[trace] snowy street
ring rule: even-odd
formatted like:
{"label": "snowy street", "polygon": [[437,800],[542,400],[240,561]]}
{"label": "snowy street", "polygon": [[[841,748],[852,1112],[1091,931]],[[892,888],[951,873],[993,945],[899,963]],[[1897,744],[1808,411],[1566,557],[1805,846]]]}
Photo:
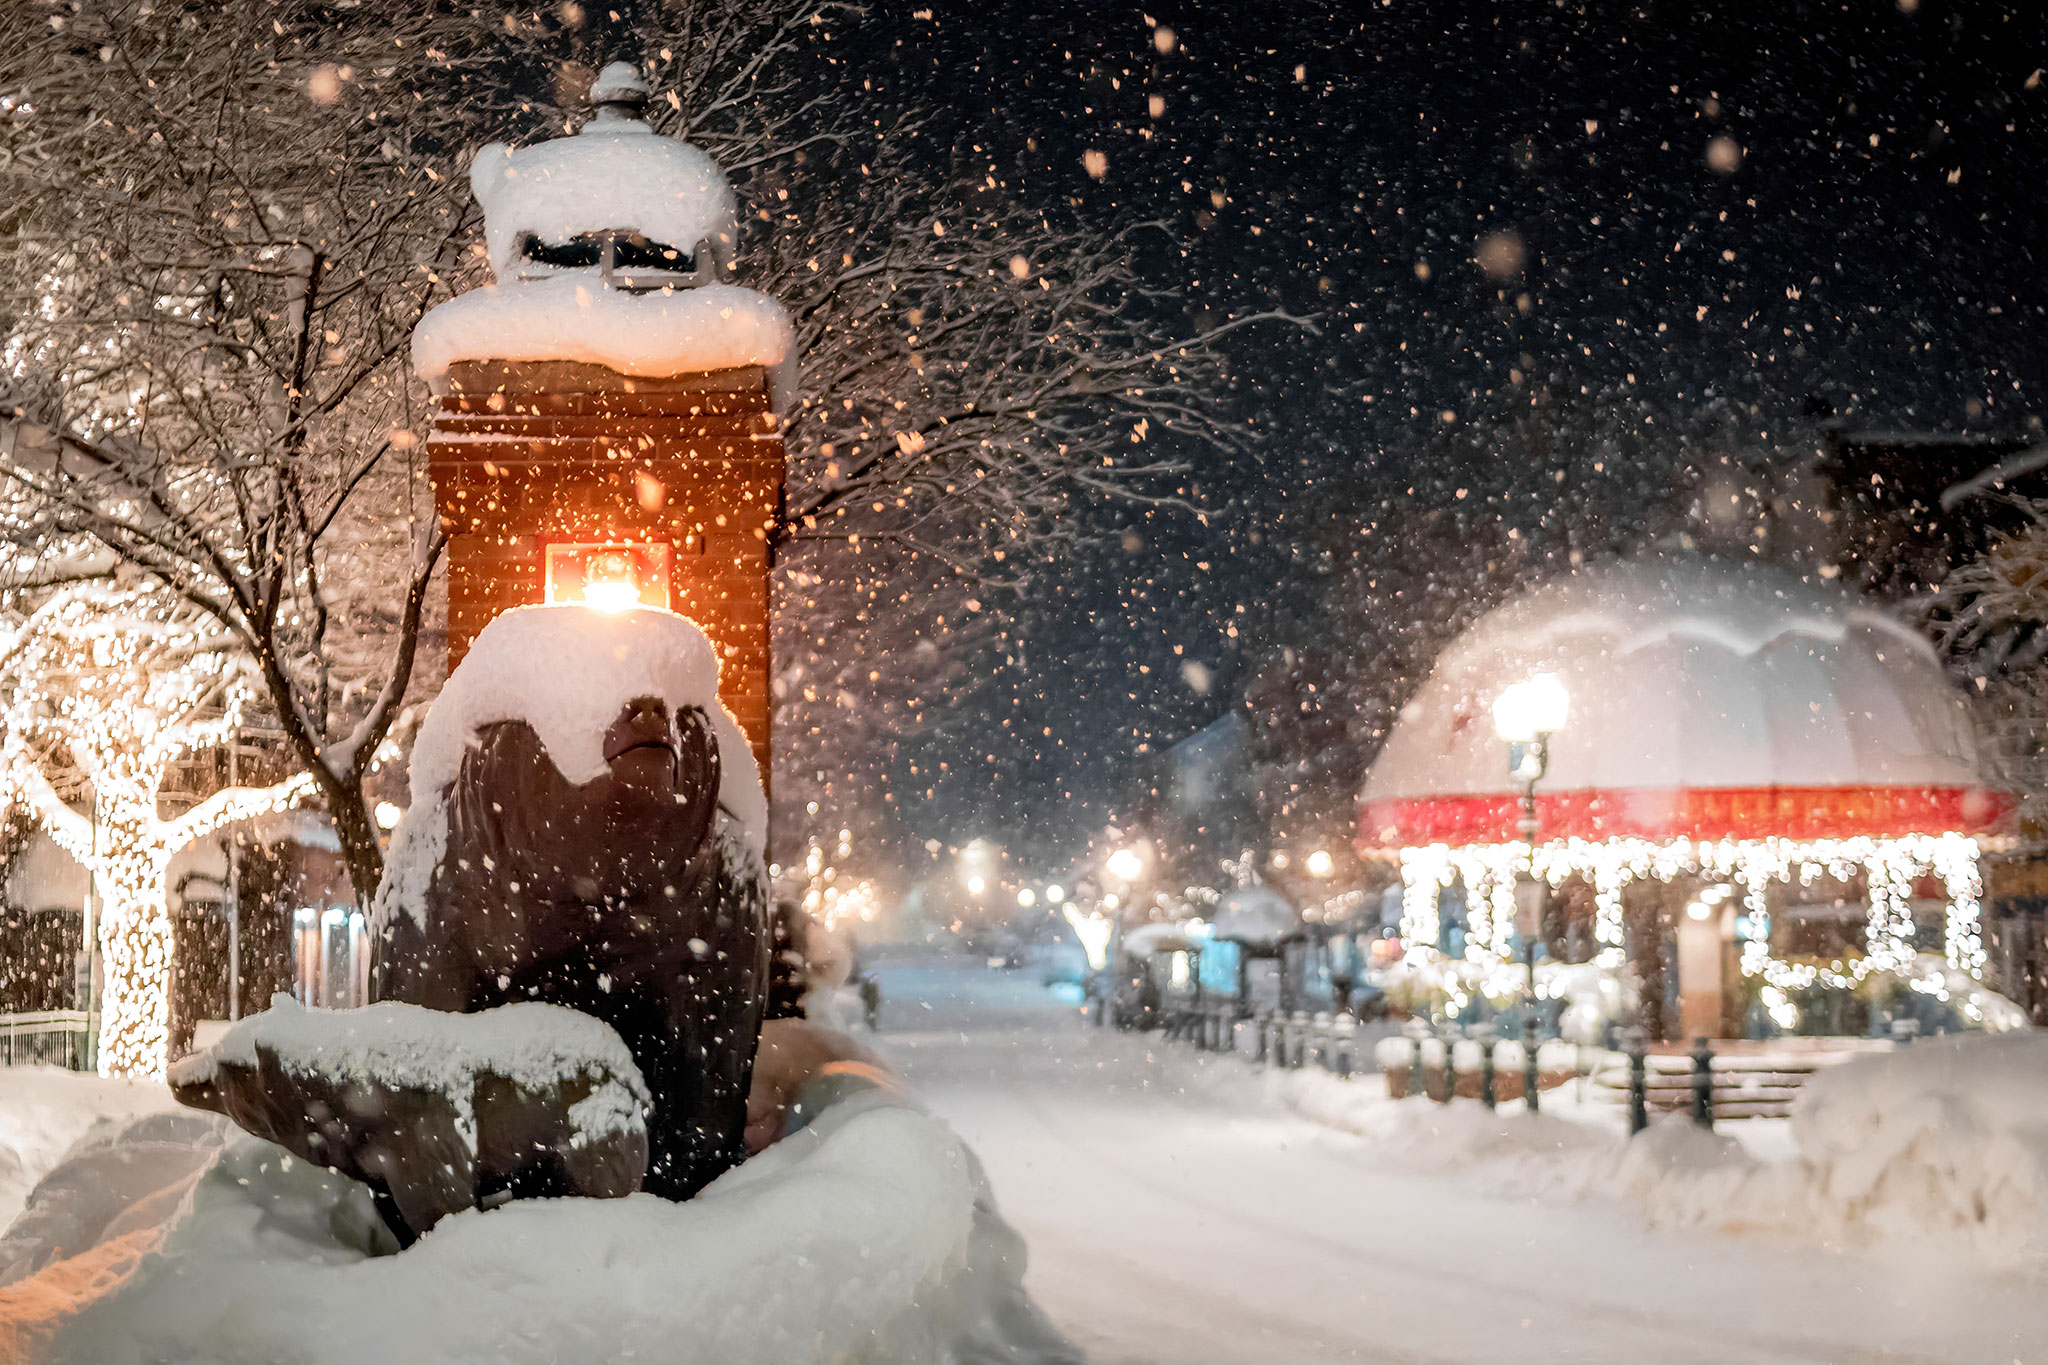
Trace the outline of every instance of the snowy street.
{"label": "snowy street", "polygon": [[499,7],[322,0],[0,3],[0,285],[12,303],[0,341],[0,1365],[1325,1365],[2048,1365],[2048,270],[2048,0],[1715,4],[851,4],[758,0]]}
{"label": "snowy street", "polygon": [[1030,1285],[1049,1313],[1101,1365],[1219,1361],[2037,1361],[2048,1359],[2038,1289],[1977,1270],[1876,1257],[1707,1234],[1650,1231],[1630,1207],[1608,1196],[1516,1198],[1447,1175],[1412,1172],[1389,1149],[1309,1123],[1271,1099],[1261,1074],[1229,1057],[1208,1057],[1153,1037],[1090,1030],[1030,974],[939,963],[884,967],[883,1049],[907,1071],[923,1099],[967,1138],[984,1160],[1004,1211],[1031,1244]]}

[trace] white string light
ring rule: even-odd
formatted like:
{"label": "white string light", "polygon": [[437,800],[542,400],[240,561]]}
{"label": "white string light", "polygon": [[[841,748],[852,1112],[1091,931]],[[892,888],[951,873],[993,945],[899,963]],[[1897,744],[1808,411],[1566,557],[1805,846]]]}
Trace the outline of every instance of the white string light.
{"label": "white string light", "polygon": [[[1903,972],[1915,961],[1913,891],[1917,878],[1938,875],[1945,886],[1944,950],[1948,963],[1976,978],[1986,963],[1981,930],[1980,846],[1962,833],[1800,840],[1560,840],[1537,846],[1533,873],[1554,888],[1573,875],[1588,881],[1595,895],[1596,966],[1617,967],[1625,960],[1624,890],[1630,882],[1709,874],[1741,887],[1745,926],[1740,958],[1743,975],[1763,978],[1765,1007],[1783,1023],[1794,1014],[1785,992],[1820,985],[1851,987],[1873,971]],[[1401,936],[1408,951],[1436,952],[1441,934],[1440,891],[1461,879],[1466,889],[1470,930],[1464,956],[1473,962],[1497,961],[1509,955],[1514,880],[1530,870],[1529,846],[1518,842],[1453,846],[1440,843],[1399,849],[1403,894]],[[1783,962],[1771,957],[1768,887],[1795,877],[1805,886],[1824,876],[1844,880],[1861,872],[1868,888],[1864,956],[1823,965]]]}
{"label": "white string light", "polygon": [[[12,690],[4,711],[5,738],[0,747],[0,807],[22,807],[91,875],[99,904],[97,938],[104,974],[99,1053],[100,1074],[162,1078],[168,1062],[169,990],[173,945],[166,879],[172,856],[195,840],[229,823],[290,805],[313,790],[304,774],[270,788],[221,790],[172,821],[159,817],[157,798],[171,764],[182,756],[219,745],[233,734],[249,693],[241,662],[222,637],[179,615],[146,590],[81,586],[52,597],[19,631],[6,670]],[[71,808],[52,785],[37,750],[61,749],[92,788],[90,817]]]}
{"label": "white string light", "polygon": [[851,829],[841,828],[829,855],[823,842],[815,835],[807,839],[800,904],[812,919],[829,931],[847,922],[870,923],[879,911],[879,891],[871,879],[848,879],[834,865],[853,856]]}

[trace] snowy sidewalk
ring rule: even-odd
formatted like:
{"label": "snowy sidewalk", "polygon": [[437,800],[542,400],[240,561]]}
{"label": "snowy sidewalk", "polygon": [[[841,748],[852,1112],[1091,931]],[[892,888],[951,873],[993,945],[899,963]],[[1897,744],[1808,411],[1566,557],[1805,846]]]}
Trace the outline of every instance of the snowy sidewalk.
{"label": "snowy sidewalk", "polygon": [[1031,1283],[1049,1313],[1103,1365],[1131,1362],[1328,1361],[1876,1361],[2034,1362],[2048,1360],[2048,1312],[2036,1283],[1926,1256],[1909,1244],[1871,1254],[1714,1233],[1653,1230],[1629,1203],[1582,1190],[1568,1163],[1488,1164],[1483,1178],[1451,1150],[1472,1138],[1463,1111],[1404,1104],[1402,1143],[1336,1131],[1289,1110],[1257,1069],[1145,1037],[1093,1031],[1028,976],[937,964],[886,969],[883,1046],[903,1065],[925,1100],[981,1153],[1005,1212],[1032,1244]]}

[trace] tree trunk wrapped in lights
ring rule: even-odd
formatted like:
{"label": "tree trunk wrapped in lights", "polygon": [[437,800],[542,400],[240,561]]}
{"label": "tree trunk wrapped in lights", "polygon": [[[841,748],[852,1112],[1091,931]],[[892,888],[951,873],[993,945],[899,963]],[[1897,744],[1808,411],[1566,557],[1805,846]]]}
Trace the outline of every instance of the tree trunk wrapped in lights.
{"label": "tree trunk wrapped in lights", "polygon": [[[151,589],[80,585],[60,590],[22,623],[0,657],[9,694],[0,751],[0,804],[23,806],[57,843],[89,870],[100,905],[97,932],[104,972],[99,1061],[101,1074],[161,1077],[167,1064],[172,935],[166,876],[172,857],[183,847],[229,823],[290,804],[312,789],[304,776],[262,789],[231,788],[215,793],[175,819],[161,818],[158,798],[173,761],[224,742],[238,723],[249,688],[246,664],[216,626]],[[60,791],[59,785],[90,792],[90,815],[81,813]]]}

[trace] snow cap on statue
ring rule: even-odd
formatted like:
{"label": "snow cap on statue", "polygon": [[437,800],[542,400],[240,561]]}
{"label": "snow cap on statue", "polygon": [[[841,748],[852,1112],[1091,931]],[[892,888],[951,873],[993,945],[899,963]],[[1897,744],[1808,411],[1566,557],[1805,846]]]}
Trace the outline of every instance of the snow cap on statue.
{"label": "snow cap on statue", "polygon": [[706,713],[717,736],[722,774],[718,802],[741,827],[746,844],[758,853],[765,846],[766,804],[755,756],[735,721],[718,700],[718,665],[712,644],[697,625],[679,614],[655,608],[606,613],[579,604],[516,607],[495,617],[477,637],[460,666],[453,671],[419,731],[410,765],[415,804],[438,804],[439,794],[455,781],[465,749],[492,723],[517,720],[530,724],[556,766],[571,783],[583,784],[605,773],[604,735],[629,700],[649,696],[661,698],[673,713],[692,706]]}

